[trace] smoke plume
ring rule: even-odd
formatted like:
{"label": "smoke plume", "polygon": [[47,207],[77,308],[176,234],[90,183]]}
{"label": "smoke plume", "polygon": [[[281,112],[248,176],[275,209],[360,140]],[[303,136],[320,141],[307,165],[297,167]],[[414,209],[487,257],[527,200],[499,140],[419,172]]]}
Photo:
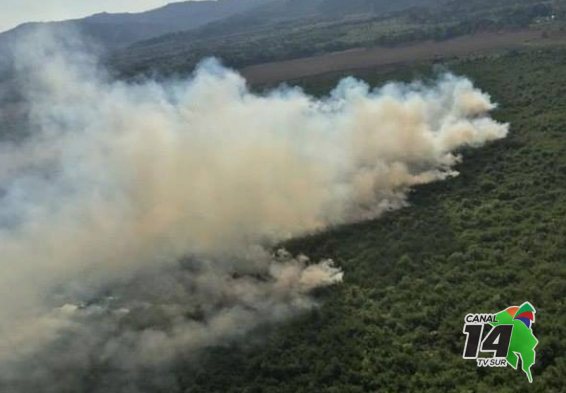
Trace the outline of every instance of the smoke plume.
{"label": "smoke plume", "polygon": [[241,75],[211,59],[203,62],[190,78],[182,80],[129,82],[112,79],[94,57],[59,39],[36,38],[19,47],[16,54],[17,82],[29,106],[28,135],[24,140],[0,142],[0,387],[3,392],[44,392],[85,391],[86,380],[93,392],[134,392],[167,387],[168,392],[176,389],[164,369],[179,356],[190,357],[210,346],[243,337],[261,324],[278,322],[317,305],[309,294],[313,289],[341,282],[343,272],[329,260],[317,262],[272,249],[278,242],[341,224],[378,217],[383,212],[404,206],[411,187],[458,175],[452,168],[462,159],[456,151],[465,146],[476,147],[506,136],[509,126],[493,121],[488,114],[495,106],[488,95],[476,89],[468,79],[446,74],[432,85],[391,83],[376,90],[353,78],[343,79],[327,97],[317,99],[296,88],[279,88],[263,94],[251,93]]}

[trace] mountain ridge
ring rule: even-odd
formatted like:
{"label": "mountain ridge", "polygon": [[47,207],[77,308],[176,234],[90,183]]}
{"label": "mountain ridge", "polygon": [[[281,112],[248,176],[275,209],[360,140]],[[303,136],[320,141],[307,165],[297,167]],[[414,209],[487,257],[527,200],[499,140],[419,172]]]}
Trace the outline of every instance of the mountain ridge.
{"label": "mountain ridge", "polygon": [[128,45],[134,42],[158,36],[176,31],[186,31],[204,26],[208,23],[228,17],[248,10],[259,5],[267,3],[272,0],[206,0],[204,1],[186,1],[171,3],[159,8],[137,13],[113,13],[101,12],[82,18],[48,22],[26,22],[6,31],[0,33],[0,44],[4,44],[39,26],[49,26],[53,28],[75,28],[88,37],[108,47],[117,48]]}

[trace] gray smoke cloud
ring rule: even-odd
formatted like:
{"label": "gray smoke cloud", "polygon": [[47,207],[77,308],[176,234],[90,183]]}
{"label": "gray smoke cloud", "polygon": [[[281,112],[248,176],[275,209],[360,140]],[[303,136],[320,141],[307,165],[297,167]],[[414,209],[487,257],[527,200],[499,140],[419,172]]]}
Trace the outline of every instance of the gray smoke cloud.
{"label": "gray smoke cloud", "polygon": [[279,88],[263,94],[253,94],[239,74],[212,60],[204,61],[190,78],[183,80],[129,82],[114,80],[76,41],[43,35],[21,44],[16,54],[17,81],[29,107],[29,136],[18,142],[0,142],[0,389],[4,392],[45,392],[84,391],[103,392],[137,392],[165,386],[168,392],[176,389],[165,370],[178,357],[194,356],[210,346],[242,337],[262,324],[278,322],[317,305],[310,294],[314,289],[340,283],[343,273],[331,260],[312,262],[306,257],[271,250],[279,242],[337,225],[376,217],[387,211],[405,206],[407,193],[412,187],[458,175],[452,168],[462,159],[456,152],[464,146],[477,147],[506,136],[509,127],[488,117],[495,105],[467,79],[446,73],[434,85],[392,83],[375,90],[353,78],[343,79],[327,98],[314,98],[295,88]]}

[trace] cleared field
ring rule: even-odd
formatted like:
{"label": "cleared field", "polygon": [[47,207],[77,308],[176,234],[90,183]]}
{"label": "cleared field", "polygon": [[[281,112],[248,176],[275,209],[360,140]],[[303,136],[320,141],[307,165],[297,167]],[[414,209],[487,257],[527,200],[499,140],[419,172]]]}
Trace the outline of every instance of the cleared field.
{"label": "cleared field", "polygon": [[483,32],[440,42],[430,41],[404,46],[392,48],[383,47],[363,48],[285,61],[266,63],[245,67],[240,71],[252,84],[265,84],[291,80],[312,76],[342,71],[369,68],[390,67],[397,64],[404,64],[419,61],[433,60],[457,56],[466,56],[491,52],[504,49],[519,49],[526,46],[537,45],[554,45],[566,43],[566,32],[556,32],[549,36],[538,30],[530,29],[526,30],[497,32]]}

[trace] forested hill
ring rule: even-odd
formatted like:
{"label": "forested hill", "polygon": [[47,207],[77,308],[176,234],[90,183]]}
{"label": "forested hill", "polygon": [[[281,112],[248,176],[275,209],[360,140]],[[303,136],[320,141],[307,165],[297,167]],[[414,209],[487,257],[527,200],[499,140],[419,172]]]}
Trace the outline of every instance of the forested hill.
{"label": "forested hill", "polygon": [[178,2],[147,12],[127,14],[99,14],[76,20],[46,23],[27,23],[0,35],[0,63],[4,62],[9,52],[7,48],[19,37],[38,27],[47,26],[54,30],[63,29],[78,30],[86,37],[114,50],[114,63],[124,74],[133,74],[146,71],[187,72],[204,56],[220,56],[229,65],[237,67],[261,62],[292,58],[365,46],[395,45],[432,39],[440,40],[488,29],[523,28],[552,16],[564,19],[565,0],[471,0],[464,2],[457,0],[401,0],[397,1],[375,0],[208,0]]}
{"label": "forested hill", "polygon": [[[340,18],[352,14],[364,14],[375,15],[408,8],[417,5],[431,4],[439,0],[401,0],[394,2],[382,0],[351,0],[346,2],[341,0],[208,0],[204,1],[181,1],[148,11],[139,13],[102,13],[79,19],[56,22],[36,22],[26,23],[6,32],[0,33],[0,42],[15,38],[37,27],[46,26],[56,29],[72,27],[88,37],[104,45],[116,48],[139,41],[157,37],[169,33],[194,30],[215,21],[226,20],[225,28],[227,33],[241,22],[239,28],[245,27],[247,23],[269,25],[279,21],[300,20],[311,18]],[[231,21],[231,16],[237,16]]]}
{"label": "forested hill", "polygon": [[142,40],[172,32],[195,29],[214,21],[226,18],[232,15],[245,12],[253,8],[270,2],[272,0],[222,0],[216,1],[208,0],[206,1],[187,1],[174,3],[149,11],[138,13],[120,13],[116,14],[102,13],[80,19],[57,22],[40,23],[36,22],[23,24],[0,35],[0,43],[16,38],[37,27],[48,26],[55,29],[68,28],[76,29],[86,36],[104,45],[112,47],[118,47]]}
{"label": "forested hill", "polygon": [[146,72],[189,72],[200,59],[207,56],[219,56],[226,64],[235,67],[363,47],[382,46],[394,46],[433,40],[443,40],[484,31],[536,28],[553,23],[558,30],[566,20],[566,1],[530,0],[471,0],[466,2],[451,0],[411,0],[396,2],[357,0],[350,2],[331,0],[273,0],[263,5],[218,21],[212,22],[196,30],[172,33],[138,42],[115,54],[113,62],[123,73],[128,75]]}

